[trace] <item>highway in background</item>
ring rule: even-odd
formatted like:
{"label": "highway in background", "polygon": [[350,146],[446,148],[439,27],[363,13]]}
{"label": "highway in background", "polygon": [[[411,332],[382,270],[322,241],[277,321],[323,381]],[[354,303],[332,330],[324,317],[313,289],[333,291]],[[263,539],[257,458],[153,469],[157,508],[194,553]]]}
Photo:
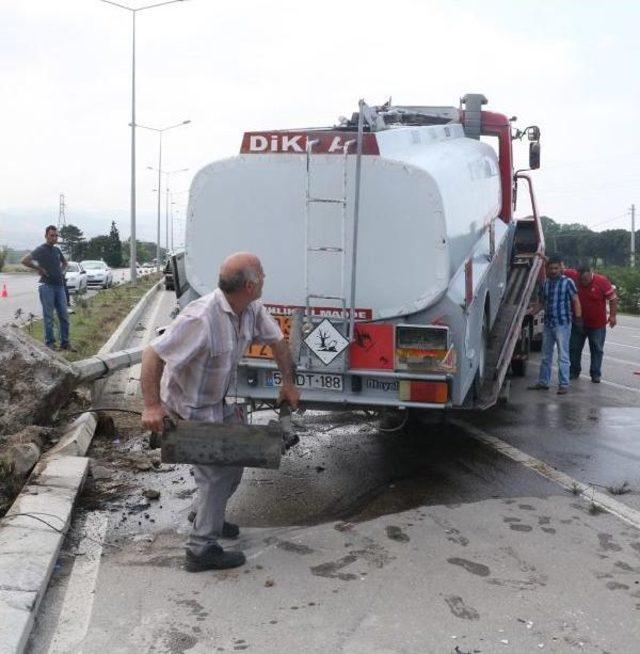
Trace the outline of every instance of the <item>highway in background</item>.
{"label": "highway in background", "polygon": [[[41,307],[38,295],[38,275],[29,273],[0,273],[0,290],[5,286],[7,291],[7,297],[0,297],[0,325],[16,320],[16,314],[20,311],[18,319],[25,318],[31,313],[38,318],[42,317]],[[113,270],[114,284],[126,282],[130,279],[130,268],[118,268]],[[91,297],[97,293],[99,289],[89,289],[85,297]],[[146,270],[153,271],[153,269],[141,269],[140,274],[146,274]]]}

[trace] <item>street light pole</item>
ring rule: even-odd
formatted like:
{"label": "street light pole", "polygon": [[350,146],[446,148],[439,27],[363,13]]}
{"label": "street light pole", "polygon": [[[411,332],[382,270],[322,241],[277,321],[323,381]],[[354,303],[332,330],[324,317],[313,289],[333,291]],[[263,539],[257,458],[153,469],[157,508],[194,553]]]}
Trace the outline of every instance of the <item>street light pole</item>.
{"label": "street light pole", "polygon": [[[165,216],[165,241],[167,252],[169,249],[169,214],[170,192],[170,177],[175,174],[183,172],[187,172],[189,168],[180,169],[169,171],[164,171],[166,176],[166,193]],[[172,236],[171,241],[171,250],[173,250],[173,223],[171,229]]]}
{"label": "street light pole", "polygon": [[136,62],[135,53],[136,55],[136,16],[137,12],[179,2],[183,2],[185,0],[168,0],[136,8],[130,7],[111,0],[101,0],[101,1],[132,13],[132,93],[131,122],[131,180],[130,237],[130,278],[134,283],[137,279],[137,269],[136,265],[137,259],[136,226],[136,138],[135,131],[136,127],[135,112]]}
{"label": "street light pole", "polygon": [[158,273],[160,270],[160,251],[161,247],[160,245],[161,237],[160,224],[161,202],[161,182],[162,160],[162,130],[159,133],[159,152],[158,175],[158,191],[157,214],[157,237],[156,260],[156,269]]}
{"label": "street light pole", "polygon": [[135,44],[136,28],[136,12],[134,9],[132,12],[132,105],[131,128],[131,178],[130,185],[131,189],[130,208],[130,280],[135,283],[137,280],[137,251],[136,228],[136,142],[135,129],[136,125],[135,118],[135,86],[136,76],[135,58],[136,48]]}
{"label": "street light pole", "polygon": [[[157,231],[156,266],[158,273],[160,269],[161,229],[161,174],[168,171],[162,171],[162,136],[163,132],[178,127],[185,125],[190,124],[192,120],[184,120],[182,122],[161,128],[152,127],[139,124],[138,127],[159,133],[159,159],[157,171],[158,173],[158,182],[157,221]],[[181,172],[189,169],[182,169],[178,171],[169,171],[172,172]],[[155,170],[150,165],[148,169]],[[167,182],[168,185],[168,177]]]}

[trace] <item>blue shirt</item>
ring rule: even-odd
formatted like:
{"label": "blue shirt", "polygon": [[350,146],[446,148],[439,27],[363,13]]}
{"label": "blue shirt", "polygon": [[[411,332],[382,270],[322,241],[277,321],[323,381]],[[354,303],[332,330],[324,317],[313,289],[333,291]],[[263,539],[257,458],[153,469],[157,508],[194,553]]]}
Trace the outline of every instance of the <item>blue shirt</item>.
{"label": "blue shirt", "polygon": [[568,325],[572,323],[572,313],[571,306],[573,297],[578,293],[574,281],[563,275],[556,278],[547,278],[540,289],[540,299],[544,304],[545,313],[544,324],[547,326],[554,327]]}
{"label": "blue shirt", "polygon": [[33,250],[30,255],[33,260],[37,261],[38,265],[46,271],[46,276],[41,275],[39,282],[59,286],[64,285],[64,274],[62,270],[62,265],[66,260],[60,249],[56,246],[51,245],[44,243]]}

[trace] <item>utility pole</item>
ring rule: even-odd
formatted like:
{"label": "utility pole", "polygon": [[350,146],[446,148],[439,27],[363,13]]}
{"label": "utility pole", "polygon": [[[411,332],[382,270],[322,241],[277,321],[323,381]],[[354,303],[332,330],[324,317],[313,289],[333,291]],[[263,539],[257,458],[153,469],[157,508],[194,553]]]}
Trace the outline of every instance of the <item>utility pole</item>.
{"label": "utility pole", "polygon": [[66,226],[65,203],[65,198],[64,194],[60,194],[59,199],[59,208],[58,225],[58,230]]}
{"label": "utility pole", "polygon": [[631,213],[631,241],[630,262],[630,266],[635,269],[635,204],[632,204],[630,209]]}

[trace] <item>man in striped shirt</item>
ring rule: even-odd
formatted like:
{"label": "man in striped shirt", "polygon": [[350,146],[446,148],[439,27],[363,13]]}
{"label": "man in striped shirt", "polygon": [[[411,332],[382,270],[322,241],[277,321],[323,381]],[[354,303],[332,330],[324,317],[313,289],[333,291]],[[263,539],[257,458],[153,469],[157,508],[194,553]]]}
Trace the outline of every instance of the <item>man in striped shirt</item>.
{"label": "man in striped shirt", "polygon": [[[238,362],[253,341],[270,345],[283,379],[280,398],[296,408],[300,395],[294,385],[292,358],[278,324],[259,301],[265,276],[259,259],[250,253],[238,253],[229,257],[221,266],[218,289],[192,302],[181,312],[167,331],[152,342],[143,353],[141,378],[144,406],[142,426],[158,433],[163,430],[164,417],[175,417],[187,420],[234,423],[245,421],[235,404],[225,404],[225,396],[233,391]],[[225,551],[218,543],[218,538],[233,538],[239,535],[238,526],[225,521],[226,504],[240,483],[243,467],[204,465],[193,465],[194,478],[198,489],[197,508],[191,534],[187,543],[186,569],[193,572],[236,567],[246,562],[243,553],[238,551]]]}
{"label": "man in striped shirt", "polygon": [[537,303],[531,308],[531,313],[536,313],[543,308],[545,312],[542,351],[542,357],[537,384],[527,387],[531,390],[548,390],[551,382],[551,369],[555,345],[558,351],[558,394],[562,395],[568,393],[570,368],[569,345],[573,323],[576,329],[582,329],[582,312],[580,302],[575,284],[572,280],[562,274],[562,260],[558,257],[550,257],[547,263],[547,278],[541,286]]}

